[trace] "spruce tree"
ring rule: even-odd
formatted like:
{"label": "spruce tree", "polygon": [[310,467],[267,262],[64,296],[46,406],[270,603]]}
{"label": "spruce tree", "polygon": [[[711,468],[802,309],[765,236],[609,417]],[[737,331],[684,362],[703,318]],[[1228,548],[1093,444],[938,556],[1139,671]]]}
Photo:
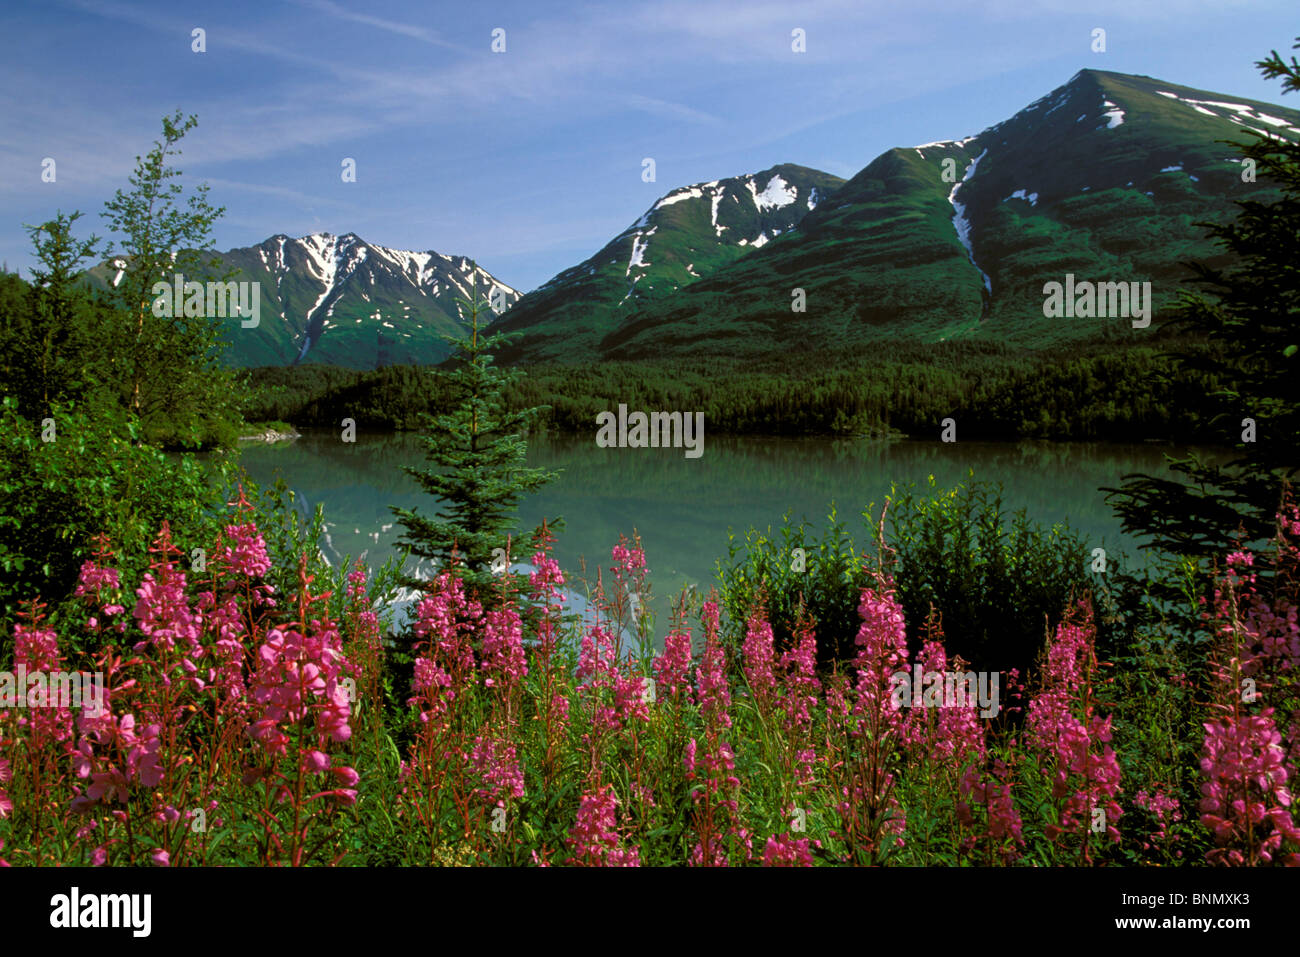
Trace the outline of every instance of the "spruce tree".
{"label": "spruce tree", "polygon": [[77,278],[84,262],[94,258],[99,239],[78,240],[73,234],[73,227],[82,214],[74,211],[70,216],[58,211],[54,219],[37,226],[26,226],[38,264],[30,269],[32,282],[25,306],[4,317],[7,326],[0,338],[0,368],[11,392],[19,399],[19,408],[26,417],[37,421],[49,413],[52,402],[81,397],[95,371],[87,366],[100,358],[101,348],[91,316],[94,310]]}
{"label": "spruce tree", "polygon": [[[1300,459],[1300,269],[1300,143],[1254,133],[1254,141],[1241,147],[1244,181],[1252,168],[1261,187],[1272,186],[1282,193],[1276,201],[1239,200],[1240,213],[1232,223],[1204,225],[1219,244],[1235,254],[1235,264],[1222,270],[1191,263],[1195,282],[1206,292],[1183,292],[1173,320],[1210,343],[1210,349],[1176,356],[1178,370],[1209,376],[1221,386],[1211,397],[1217,412],[1205,441],[1236,448],[1231,461],[1215,465],[1194,454],[1169,462],[1176,479],[1126,474],[1122,488],[1106,490],[1127,531],[1152,537],[1149,545],[1190,557],[1215,554],[1230,546],[1241,527],[1248,542],[1270,536],[1284,483],[1296,473]],[[1276,53],[1256,64],[1267,78],[1283,78],[1283,93],[1300,91],[1300,65],[1293,56],[1289,65]]]}
{"label": "spruce tree", "polygon": [[[469,297],[457,300],[462,317],[468,319],[469,334],[463,338],[441,337],[455,346],[450,371],[434,370],[429,374],[445,377],[450,405],[446,413],[422,416],[427,428],[422,436],[428,468],[405,467],[427,493],[441,500],[432,518],[412,509],[389,507],[405,530],[398,543],[420,557],[436,561],[439,571],[448,568],[454,552],[465,579],[474,586],[484,586],[491,578],[494,559],[499,570],[501,554],[494,551],[507,548],[507,536],[514,531],[514,516],[520,499],[556,478],[558,473],[525,466],[527,446],[524,435],[545,407],[510,411],[505,392],[521,373],[494,366],[494,351],[508,340],[504,334],[485,335],[487,303],[479,299],[476,277]],[[420,580],[408,576],[405,585],[419,588]],[[518,549],[511,547],[511,561],[518,559]]]}

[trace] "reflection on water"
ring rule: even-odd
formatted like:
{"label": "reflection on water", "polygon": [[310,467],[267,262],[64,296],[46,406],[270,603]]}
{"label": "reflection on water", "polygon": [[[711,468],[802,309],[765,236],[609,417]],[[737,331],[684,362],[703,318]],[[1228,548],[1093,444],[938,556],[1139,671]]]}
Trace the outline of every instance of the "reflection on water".
{"label": "reflection on water", "polygon": [[[1118,485],[1127,472],[1160,473],[1168,448],[1156,446],[1034,442],[1017,444],[708,436],[701,459],[687,459],[680,449],[601,449],[590,435],[531,438],[527,464],[563,470],[560,479],[520,505],[520,527],[529,531],[545,517],[564,516],[555,554],[567,572],[577,572],[581,560],[606,566],[620,534],[641,533],[655,594],[656,632],[663,635],[669,598],[689,583],[709,588],[717,559],[726,553],[728,531],[779,525],[784,512],[818,525],[833,502],[863,547],[868,537],[858,514],[870,504],[876,513],[892,482],[924,484],[931,474],[943,487],[974,478],[1003,483],[1006,509],[1026,508],[1031,517],[1047,524],[1066,520],[1095,546],[1136,551],[1126,538],[1098,488]],[[282,475],[307,510],[322,502],[328,531],[327,555],[333,563],[351,555],[376,565],[392,555],[401,532],[387,506],[418,507],[431,514],[434,503],[401,468],[425,464],[419,437],[411,433],[358,435],[356,443],[342,443],[337,432],[317,432],[286,445],[246,447],[241,460],[252,478],[262,484]]]}

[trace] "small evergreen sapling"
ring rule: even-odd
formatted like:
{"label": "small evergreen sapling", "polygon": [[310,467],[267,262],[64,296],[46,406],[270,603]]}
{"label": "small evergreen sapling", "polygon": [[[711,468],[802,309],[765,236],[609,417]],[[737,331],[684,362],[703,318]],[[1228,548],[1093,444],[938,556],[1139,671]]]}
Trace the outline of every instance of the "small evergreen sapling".
{"label": "small evergreen sapling", "polygon": [[[476,275],[470,297],[458,299],[462,317],[469,320],[469,335],[463,338],[443,337],[455,346],[450,373],[438,369],[431,374],[444,377],[452,395],[446,413],[424,416],[427,430],[422,438],[429,467],[407,469],[424,491],[438,499],[438,510],[430,517],[414,509],[389,507],[405,530],[398,543],[419,557],[435,561],[439,571],[447,568],[453,558],[466,566],[462,576],[482,592],[495,571],[502,570],[505,550],[518,551],[506,541],[514,530],[514,516],[520,499],[558,477],[556,472],[525,467],[527,446],[524,435],[544,406],[510,412],[505,393],[520,373],[495,367],[493,352],[507,340],[503,334],[486,335],[480,327],[488,304],[479,298]],[[404,584],[418,588],[421,580],[408,577]]]}

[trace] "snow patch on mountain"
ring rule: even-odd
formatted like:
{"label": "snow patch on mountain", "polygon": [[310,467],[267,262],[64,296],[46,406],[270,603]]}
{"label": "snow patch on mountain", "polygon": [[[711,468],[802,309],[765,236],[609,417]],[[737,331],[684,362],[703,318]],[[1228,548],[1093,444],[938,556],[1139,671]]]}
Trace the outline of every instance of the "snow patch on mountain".
{"label": "snow patch on mountain", "polygon": [[631,256],[624,276],[630,276],[632,268],[648,268],[650,264],[644,261],[644,255],[648,246],[649,237],[656,231],[658,227],[653,227],[645,233],[637,232],[634,237]]}
{"label": "snow patch on mountain", "polygon": [[1036,206],[1039,194],[1036,192],[1028,192],[1024,189],[1017,189],[1002,201],[1006,202],[1012,199],[1019,199],[1027,201],[1032,206]]}
{"label": "snow patch on mountain", "polygon": [[752,179],[747,179],[746,184],[753,197],[755,205],[760,212],[766,209],[782,208],[796,201],[798,189],[790,185],[779,175],[774,175],[760,194],[757,190],[755,183]]}
{"label": "snow patch on mountain", "polygon": [[[1262,123],[1277,128],[1284,128],[1293,133],[1300,133],[1300,129],[1289,125],[1290,121],[1264,113],[1247,104],[1224,101],[1212,101],[1181,97],[1171,91],[1156,91],[1160,95],[1184,104],[1203,114],[1226,119],[1274,139],[1283,139],[1275,134],[1247,125],[1247,121]],[[1225,117],[1215,110],[1224,111],[1233,114]]]}
{"label": "snow patch on mountain", "polygon": [[666,206],[672,205],[688,199],[698,198],[702,198],[704,194],[702,188],[695,186],[691,186],[669,194],[658,201],[653,208],[657,210]]}
{"label": "snow patch on mountain", "polygon": [[960,182],[954,185],[949,195],[949,201],[954,210],[953,218],[955,230],[960,243],[966,251],[970,261],[980,272],[986,289],[991,293],[991,279],[977,264],[970,238],[971,224],[966,212],[966,205],[958,201],[957,196],[963,185],[973,177],[979,163],[989,152],[986,147],[967,167]]}

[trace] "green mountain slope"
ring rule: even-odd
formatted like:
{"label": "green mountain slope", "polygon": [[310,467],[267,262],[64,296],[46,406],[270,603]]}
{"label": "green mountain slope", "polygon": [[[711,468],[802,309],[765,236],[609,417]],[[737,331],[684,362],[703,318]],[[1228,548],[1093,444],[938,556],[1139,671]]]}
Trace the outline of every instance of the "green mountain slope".
{"label": "green mountain slope", "polygon": [[[929,341],[975,336],[1035,348],[1100,337],[1134,338],[1143,333],[1126,318],[1045,318],[1043,285],[1049,281],[1150,282],[1156,308],[1175,299],[1186,277],[1183,260],[1218,261],[1220,252],[1194,223],[1234,216],[1236,200],[1268,196],[1268,184],[1245,182],[1233,150],[1217,140],[1247,140],[1252,129],[1278,137],[1300,138],[1300,111],[1213,94],[1145,77],[1086,70],[1002,123],[964,140],[889,150],[861,171],[787,233],[670,295],[637,301],[613,330],[603,318],[589,324],[602,335],[598,350],[603,357],[634,360],[682,353],[727,355],[770,354],[801,348],[831,349],[901,336]],[[554,337],[574,330],[539,323],[518,350],[523,359],[555,357]],[[791,311],[796,289],[804,292],[806,312]]]}
{"label": "green mountain slope", "polygon": [[673,301],[677,292],[785,236],[844,182],[836,176],[785,163],[759,173],[688,186],[665,195],[638,220],[589,259],[564,272],[521,299],[495,327],[509,333],[525,333],[530,358],[591,359],[602,335],[615,330],[645,304]]}

